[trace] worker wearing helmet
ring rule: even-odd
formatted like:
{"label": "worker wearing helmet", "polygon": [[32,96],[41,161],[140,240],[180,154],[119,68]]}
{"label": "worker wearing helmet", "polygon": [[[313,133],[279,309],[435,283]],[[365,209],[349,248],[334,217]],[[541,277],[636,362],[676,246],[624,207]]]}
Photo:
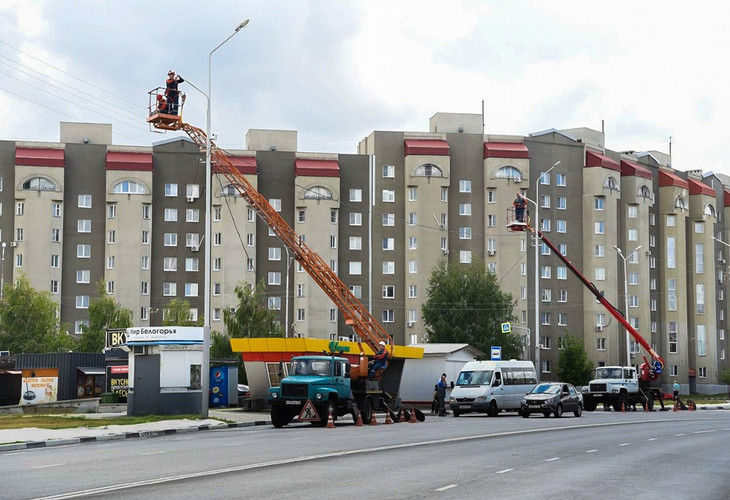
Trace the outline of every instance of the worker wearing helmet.
{"label": "worker wearing helmet", "polygon": [[389,354],[386,348],[386,343],[383,341],[379,341],[379,350],[375,353],[374,360],[369,370],[368,379],[372,379],[375,375],[378,370],[384,370],[387,366],[389,358]]}
{"label": "worker wearing helmet", "polygon": [[525,210],[527,202],[525,197],[519,192],[517,192],[516,197],[513,203],[514,208],[515,212],[515,218],[517,222],[525,222],[524,218]]}
{"label": "worker wearing helmet", "polygon": [[175,74],[174,70],[169,70],[166,82],[166,89],[165,94],[168,104],[168,113],[172,115],[178,115],[178,99],[179,95],[178,84],[184,82],[184,79],[180,76]]}

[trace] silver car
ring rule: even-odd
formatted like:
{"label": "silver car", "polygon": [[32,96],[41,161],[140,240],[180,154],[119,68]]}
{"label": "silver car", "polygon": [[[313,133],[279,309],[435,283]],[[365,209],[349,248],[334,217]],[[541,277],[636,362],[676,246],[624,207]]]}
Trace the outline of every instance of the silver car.
{"label": "silver car", "polygon": [[529,417],[531,413],[542,413],[545,417],[549,417],[552,413],[557,419],[561,417],[563,413],[572,411],[576,417],[581,417],[583,410],[583,397],[581,393],[577,391],[572,384],[559,382],[553,383],[541,383],[534,387],[532,391],[525,396],[522,400],[520,410],[520,414],[525,418]]}

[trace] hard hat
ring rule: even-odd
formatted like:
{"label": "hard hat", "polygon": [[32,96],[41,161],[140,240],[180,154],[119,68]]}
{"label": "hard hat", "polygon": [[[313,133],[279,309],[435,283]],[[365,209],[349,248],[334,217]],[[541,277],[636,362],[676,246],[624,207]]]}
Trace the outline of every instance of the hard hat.
{"label": "hard hat", "polygon": [[168,76],[170,74],[175,74],[175,71],[173,70],[169,70],[168,72]]}
{"label": "hard hat", "polygon": [[387,344],[383,341],[381,341],[380,340],[379,345],[384,346]]}

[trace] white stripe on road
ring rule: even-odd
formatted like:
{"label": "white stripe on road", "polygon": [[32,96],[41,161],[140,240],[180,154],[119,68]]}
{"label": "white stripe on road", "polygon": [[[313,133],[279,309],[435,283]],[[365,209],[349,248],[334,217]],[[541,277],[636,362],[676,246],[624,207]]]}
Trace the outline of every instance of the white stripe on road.
{"label": "white stripe on road", "polygon": [[698,434],[714,432],[717,431],[714,429],[709,430],[695,431],[694,434]]}
{"label": "white stripe on road", "polygon": [[143,456],[147,456],[152,455],[163,454],[167,452],[165,451],[154,451],[152,452],[148,452],[142,453],[139,455]]}
{"label": "white stripe on road", "polygon": [[438,488],[434,491],[438,491],[440,492],[445,491],[449,489],[453,488],[457,486],[457,484],[453,484],[445,486]]}
{"label": "white stripe on road", "polygon": [[598,451],[597,449],[593,449],[591,450],[587,450],[586,453],[594,453]]}
{"label": "white stripe on road", "polygon": [[496,474],[501,474],[513,471],[514,469],[512,468],[508,468],[510,469],[504,469],[496,472]]}
{"label": "white stripe on road", "polygon": [[618,446],[622,447],[627,446],[631,443],[622,443]]}
{"label": "white stripe on road", "polygon": [[654,441],[658,439],[659,438],[653,437],[655,438],[649,438],[646,440],[650,441]]}
{"label": "white stripe on road", "polygon": [[550,462],[560,460],[560,458],[558,457],[553,457],[555,458],[546,459],[545,462]]}
{"label": "white stripe on road", "polygon": [[63,463],[58,463],[56,464],[50,464],[32,467],[30,468],[33,469],[41,469],[55,467],[66,465]]}
{"label": "white stripe on road", "polygon": [[678,437],[686,435],[683,433],[677,433],[679,434],[675,434],[675,437]]}

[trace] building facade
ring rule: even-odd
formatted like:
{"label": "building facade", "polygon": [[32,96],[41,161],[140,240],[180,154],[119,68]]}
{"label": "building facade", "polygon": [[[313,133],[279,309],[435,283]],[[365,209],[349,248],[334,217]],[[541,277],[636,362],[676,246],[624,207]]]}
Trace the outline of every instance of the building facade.
{"label": "building facade", "polygon": [[[729,230],[723,221],[730,204],[730,178],[722,174],[672,170],[670,157],[658,152],[619,152],[606,150],[604,133],[589,129],[549,130],[522,136],[484,134],[481,115],[438,113],[431,118],[428,132],[374,131],[359,143],[356,154],[297,153],[296,131],[250,130],[245,149],[228,152],[234,165],[342,279],[400,345],[427,341],[420,310],[426,299],[431,271],[442,258],[451,263],[483,262],[515,300],[514,333],[525,338],[525,356],[538,362],[541,379],[555,379],[560,348],[567,334],[582,338],[588,356],[596,365],[643,362],[639,346],[547,246],[528,233],[507,230],[507,211],[518,191],[529,198],[529,220],[614,304],[667,362],[662,382],[668,386],[676,379],[696,392],[722,392],[717,373],[728,366],[725,330]],[[36,289],[49,291],[70,331],[80,335],[99,283],[134,315],[135,325],[160,325],[171,299],[188,300],[193,319],[204,313],[205,156],[183,135],[146,147],[111,145],[111,125],[62,123],[60,143],[0,141],[0,241],[7,243],[1,275],[7,284],[24,274]],[[338,309],[214,166],[211,217],[211,327],[222,332],[224,311],[236,307],[236,286],[264,280],[270,309],[276,310],[288,336],[349,340],[353,334]]]}

